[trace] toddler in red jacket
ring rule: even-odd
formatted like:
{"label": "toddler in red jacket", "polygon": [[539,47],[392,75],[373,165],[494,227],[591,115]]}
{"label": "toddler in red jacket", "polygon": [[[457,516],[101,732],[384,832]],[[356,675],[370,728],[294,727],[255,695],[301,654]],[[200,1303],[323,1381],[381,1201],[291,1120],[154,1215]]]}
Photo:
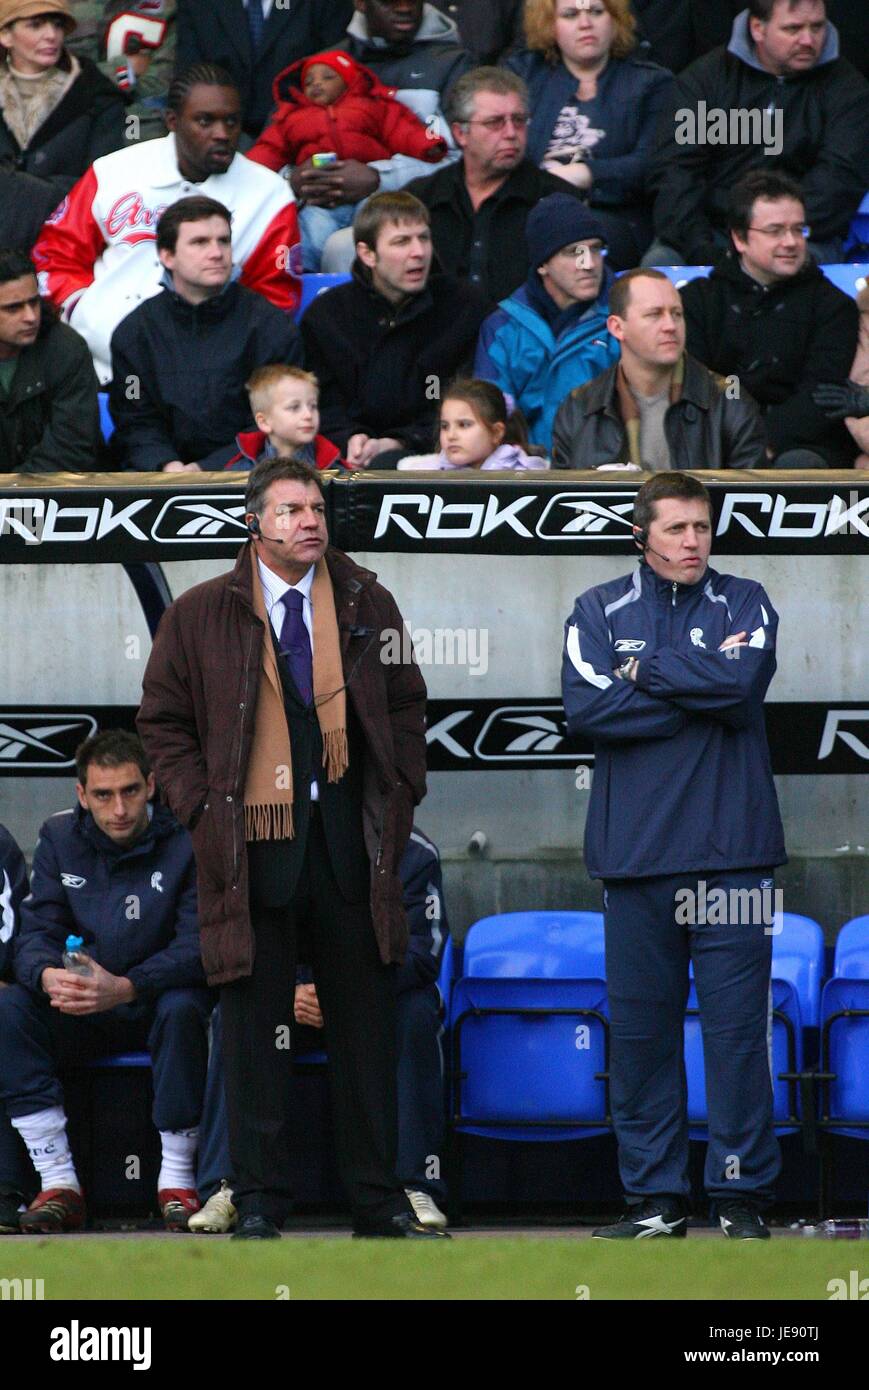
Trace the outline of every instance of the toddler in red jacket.
{"label": "toddler in red jacket", "polygon": [[[278,172],[287,167],[328,169],[322,157],[335,156],[332,167],[339,169],[346,160],[369,163],[399,154],[437,164],[447,152],[446,140],[435,134],[369,70],[342,51],[330,51],[297,61],[278,75],[273,87],[277,110],[247,157]],[[351,224],[358,203],[329,204],[334,195],[324,174],[315,202],[310,192],[299,204],[303,271],[319,271],[323,244],[333,232]]]}

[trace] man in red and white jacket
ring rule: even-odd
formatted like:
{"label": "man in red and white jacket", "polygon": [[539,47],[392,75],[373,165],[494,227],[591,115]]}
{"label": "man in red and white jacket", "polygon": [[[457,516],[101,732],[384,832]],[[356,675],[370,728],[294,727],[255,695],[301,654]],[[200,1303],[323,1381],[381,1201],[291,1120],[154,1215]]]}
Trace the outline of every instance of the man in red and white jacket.
{"label": "man in red and white jacket", "polygon": [[138,144],[95,161],[47,221],[33,250],[42,290],[62,311],[65,319],[87,340],[101,384],[111,380],[110,339],[118,323],[143,301],[159,292],[162,269],[156,254],[156,223],[167,206],[196,192],[218,199],[233,213],[233,260],[241,269],[241,283],[290,313],[297,307],[300,287],[289,271],[290,250],[300,240],[293,192],[282,178],[236,152],[241,126],[240,94],[227,73],[210,65],[200,65],[181,74],[170,87],[166,139]]}

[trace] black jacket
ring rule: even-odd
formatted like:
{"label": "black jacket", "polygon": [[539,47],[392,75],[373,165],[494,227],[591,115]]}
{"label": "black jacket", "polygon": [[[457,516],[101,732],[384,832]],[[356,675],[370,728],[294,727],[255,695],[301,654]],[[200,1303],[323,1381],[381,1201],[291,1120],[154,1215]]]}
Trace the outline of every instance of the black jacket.
{"label": "black jacket", "polygon": [[236,436],[253,425],[245,384],[256,367],[277,362],[302,365],[302,348],[299,330],[289,316],[246,287],[233,281],[218,297],[193,306],[169,288],[143,302],[119,324],[112,337],[112,379],[109,405],[116,429],[111,445],[123,468],[139,471],[159,470],[168,461],[199,462],[204,470],[221,469],[237,451]]}
{"label": "black jacket", "polygon": [[87,343],[73,328],[55,321],[51,306],[43,302],[42,323],[37,342],[21,351],[8,397],[0,391],[0,473],[90,472],[96,469],[101,440],[97,395],[98,385]]}
{"label": "black jacket", "polygon": [[512,294],[526,279],[530,268],[525,238],[525,225],[529,212],[542,197],[555,192],[579,196],[572,186],[525,159],[477,212],[477,231],[483,218],[491,217],[485,224],[483,258],[478,270],[472,266],[475,235],[474,213],[465,187],[463,159],[445,166],[430,176],[412,181],[405,190],[420,199],[430,211],[433,243],[441,268],[449,274],[470,280],[493,305]]}
{"label": "black jacket", "polygon": [[0,982],[12,983],[14,978],[13,971],[13,953],[20,920],[20,906],[28,891],[28,879],[24,857],[17,843],[5,827],[0,824]]}
{"label": "black jacket", "polygon": [[0,198],[0,229],[3,245],[12,245],[29,252],[45,220],[94,160],[123,147],[125,140],[125,98],[88,58],[80,57],[81,72],[49,116],[35,132],[28,146],[22,150],[0,111]]}
{"label": "black jacket", "polygon": [[[674,470],[764,467],[764,435],[757,407],[744,390],[736,400],[726,395],[726,383],[713,375],[687,354],[681,398],[668,407],[664,424]],[[617,462],[641,462],[628,457],[628,436],[619,408],[616,384],[618,364],[569,394],[556,415],[553,432],[553,464],[554,468],[589,470]]]}
{"label": "black jacket", "polygon": [[[723,232],[730,189],[743,174],[756,167],[787,173],[802,183],[807,220],[817,242],[844,236],[867,186],[866,152],[869,147],[869,85],[847,61],[838,57],[838,40],[834,26],[828,26],[827,42],[817,65],[803,75],[778,79],[760,66],[746,37],[747,24],[744,13],[735,22],[729,46],[715,49],[692,64],[676,79],[670,105],[661,118],[649,183],[656,194],[655,233],[689,263],[710,263],[715,232]],[[694,135],[681,112],[704,113],[699,103],[706,102],[706,112],[723,111],[729,120],[742,111],[761,113],[769,107],[781,113],[782,152],[766,154],[762,143],[711,144],[685,138]],[[706,120],[697,123],[705,132]]]}
{"label": "black jacket", "polygon": [[178,0],[176,64],[179,72],[194,62],[218,64],[229,72],[240,89],[243,106],[243,127],[253,139],[258,136],[273,108],[272,87],[275,77],[297,59],[339,46],[353,13],[353,0],[293,0],[291,5],[275,0],[267,18],[259,51],[254,56],[247,16],[242,0]]}
{"label": "black jacket", "polygon": [[344,452],[349,438],[356,433],[397,438],[412,452],[428,452],[433,445],[439,395],[434,385],[442,387],[472,362],[478,332],[489,306],[471,287],[448,275],[432,273],[426,289],[396,307],[373,289],[368,272],[356,262],[351,281],[315,298],[301,322],[307,364],[320,380],[321,431]]}
{"label": "black jacket", "polygon": [[832,284],[812,261],[799,275],[766,288],[744,273],[735,254],[728,253],[718,259],[709,278],[696,278],[683,289],[688,351],[715,373],[736,375],[762,408],[768,444],[777,453],[796,446],[822,450],[832,466],[851,468],[856,448],[844,426],[830,422],[812,400],[812,387],[819,383],[847,379],[857,345],[859,318],[856,302]]}
{"label": "black jacket", "polygon": [[475,64],[488,64],[497,62],[502,53],[518,45],[522,35],[522,15],[524,0],[434,0],[434,7],[456,22],[461,42],[471,54]]}

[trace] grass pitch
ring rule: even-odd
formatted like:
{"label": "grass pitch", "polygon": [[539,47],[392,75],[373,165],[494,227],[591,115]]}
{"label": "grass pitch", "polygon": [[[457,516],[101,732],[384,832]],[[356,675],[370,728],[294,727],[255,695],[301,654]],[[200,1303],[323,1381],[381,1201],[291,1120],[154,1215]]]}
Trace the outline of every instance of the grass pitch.
{"label": "grass pitch", "polygon": [[869,1279],[869,1246],[862,1242],[818,1242],[789,1237],[762,1243],[730,1244],[715,1235],[675,1242],[652,1241],[625,1246],[593,1242],[586,1237],[461,1236],[438,1245],[300,1237],[274,1242],[240,1244],[213,1237],[52,1238],[14,1237],[0,1241],[0,1279],[43,1279],[44,1299],[105,1300],[193,1299],[198,1300],[577,1300],[740,1300],[744,1299],[829,1300],[831,1280]]}

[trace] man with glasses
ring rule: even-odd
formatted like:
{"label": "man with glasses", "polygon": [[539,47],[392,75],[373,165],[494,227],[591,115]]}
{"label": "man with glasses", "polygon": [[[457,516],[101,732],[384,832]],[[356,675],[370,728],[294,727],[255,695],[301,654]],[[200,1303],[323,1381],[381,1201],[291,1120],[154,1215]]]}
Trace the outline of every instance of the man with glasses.
{"label": "man with glasses", "polygon": [[530,210],[547,194],[558,192],[578,198],[578,191],[527,159],[528,91],[522,79],[505,69],[482,67],[463,75],[451,89],[446,109],[453,138],[463,153],[460,160],[406,186],[429,209],[434,248],[443,270],[470,281],[493,303],[508,297],[524,282],[530,268],[524,230]]}
{"label": "man with glasses", "polygon": [[473,374],[493,382],[512,396],[527,420],[531,441],[550,450],[554,415],[565,396],[575,387],[591,379],[618,361],[618,342],[607,332],[608,298],[613,275],[606,267],[607,248],[603,228],[596,214],[565,192],[548,195],[531,211],[526,223],[526,240],[531,266],[526,280],[482,325]]}
{"label": "man with glasses", "polygon": [[734,188],[728,213],[731,248],[717,258],[710,278],[693,280],[683,291],[688,351],[716,373],[736,377],[762,408],[768,465],[785,468],[853,467],[857,446],[842,421],[831,421],[811,393],[820,384],[847,380],[857,344],[859,316],[855,301],[832,284],[809,256],[805,206],[799,185],[781,173],[760,169],[751,172]]}
{"label": "man with glasses", "polygon": [[649,184],[656,196],[654,215],[656,240],[642,264],[708,264],[726,244],[726,214],[731,189],[750,169],[784,169],[802,182],[806,220],[812,228],[812,252],[822,264],[842,260],[843,240],[867,186],[866,151],[869,146],[869,84],[840,53],[838,30],[828,20],[824,0],[751,0],[734,20],[729,42],[700,57],[676,78],[670,106],[661,119]]}

